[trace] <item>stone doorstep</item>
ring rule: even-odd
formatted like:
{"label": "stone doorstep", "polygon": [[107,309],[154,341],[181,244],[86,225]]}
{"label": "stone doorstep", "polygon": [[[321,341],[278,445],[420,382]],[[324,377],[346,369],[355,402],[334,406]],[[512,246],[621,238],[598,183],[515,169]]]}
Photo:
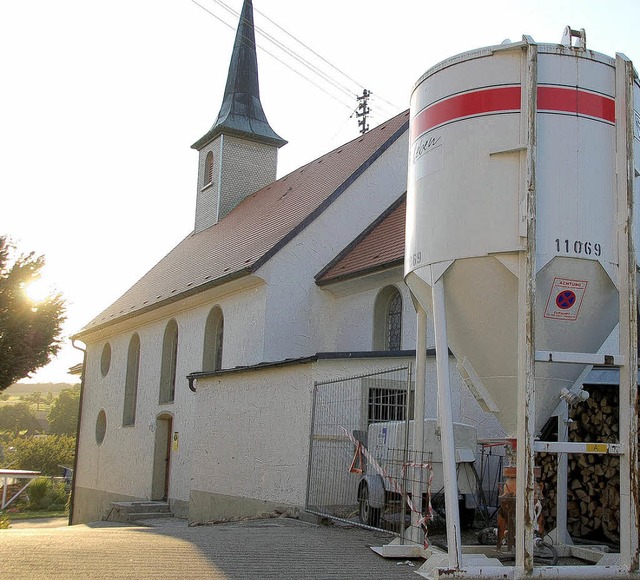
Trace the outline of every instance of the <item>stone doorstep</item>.
{"label": "stone doorstep", "polygon": [[167,502],[153,501],[135,501],[133,502],[111,502],[111,512],[105,518],[110,521],[128,522],[142,519],[174,517]]}
{"label": "stone doorstep", "polygon": [[171,512],[143,512],[139,513],[129,513],[127,514],[130,520],[132,521],[144,519],[169,518],[173,518],[174,514]]}

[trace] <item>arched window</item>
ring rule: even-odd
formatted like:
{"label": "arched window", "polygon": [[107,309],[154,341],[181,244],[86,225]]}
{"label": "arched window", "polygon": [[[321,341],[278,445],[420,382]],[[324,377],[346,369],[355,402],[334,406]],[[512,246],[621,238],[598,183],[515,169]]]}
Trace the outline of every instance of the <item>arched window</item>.
{"label": "arched window", "polygon": [[130,341],[128,351],[125,384],[124,409],[123,414],[123,426],[129,426],[134,425],[135,421],[139,369],[140,349],[140,341],[139,336],[136,332],[132,337]]}
{"label": "arched window", "polygon": [[223,339],[224,331],[224,320],[222,310],[217,306],[211,310],[208,316],[205,327],[203,358],[203,371],[213,371],[220,370],[222,366]]}
{"label": "arched window", "polygon": [[398,289],[394,286],[387,286],[380,291],[376,299],[374,310],[374,350],[395,351],[401,350],[402,324],[402,298]]}
{"label": "arched window", "polygon": [[160,392],[159,401],[161,404],[166,403],[170,403],[174,402],[177,359],[178,335],[178,326],[175,320],[171,319],[166,327],[163,340],[160,385]]}
{"label": "arched window", "polygon": [[213,154],[210,150],[206,156],[205,160],[204,175],[204,179],[203,184],[206,185],[212,182],[213,174]]}

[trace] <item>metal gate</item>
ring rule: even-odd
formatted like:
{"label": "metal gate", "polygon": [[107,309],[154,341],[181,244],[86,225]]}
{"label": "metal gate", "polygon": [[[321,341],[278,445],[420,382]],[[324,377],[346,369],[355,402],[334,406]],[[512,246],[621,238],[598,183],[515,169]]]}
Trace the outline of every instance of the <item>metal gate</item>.
{"label": "metal gate", "polygon": [[[305,510],[310,513],[359,526],[384,530],[400,536],[401,540],[418,541],[424,533],[444,530],[445,512],[439,435],[435,420],[425,420],[425,451],[419,456],[413,451],[410,436],[415,396],[411,364],[404,366],[315,384]],[[494,525],[498,498],[498,484],[501,479],[503,449],[498,443],[478,440],[474,462],[458,467],[458,481],[461,494],[466,488],[465,500],[460,502],[462,527],[469,528],[475,523],[483,527]],[[466,503],[469,498],[473,499],[473,506]]]}
{"label": "metal gate", "polygon": [[[412,458],[408,443],[408,423],[413,417],[414,388],[412,382],[411,365],[315,384],[306,501],[306,512],[360,526],[382,529],[402,536],[411,519],[410,509],[411,503],[406,490],[410,490],[410,478],[417,476],[428,482],[430,457]],[[367,441],[369,434],[384,432],[386,439],[392,427],[403,425],[401,439],[387,446],[381,456],[373,453],[374,443]],[[378,481],[384,481],[385,489],[376,491],[384,497],[382,507],[367,497],[363,497],[363,483],[370,474],[379,474]],[[422,513],[424,505],[414,506],[416,512]]]}

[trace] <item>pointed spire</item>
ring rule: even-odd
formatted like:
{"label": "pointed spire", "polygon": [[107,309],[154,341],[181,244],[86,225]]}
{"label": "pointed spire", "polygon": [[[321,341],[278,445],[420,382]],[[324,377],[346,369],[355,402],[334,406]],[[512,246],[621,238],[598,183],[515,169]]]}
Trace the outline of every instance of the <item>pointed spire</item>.
{"label": "pointed spire", "polygon": [[252,0],[244,0],[234,44],[223,101],[218,117],[209,131],[191,147],[198,150],[221,133],[228,133],[280,147],[287,143],[270,126],[267,120],[260,101]]}

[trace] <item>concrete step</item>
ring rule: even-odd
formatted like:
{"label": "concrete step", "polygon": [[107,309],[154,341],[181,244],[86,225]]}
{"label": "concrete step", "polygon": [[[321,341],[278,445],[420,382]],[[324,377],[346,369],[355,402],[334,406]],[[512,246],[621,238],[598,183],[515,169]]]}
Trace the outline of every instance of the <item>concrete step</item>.
{"label": "concrete step", "polygon": [[161,501],[136,501],[132,502],[112,502],[110,511],[104,519],[108,521],[125,522],[130,522],[145,519],[163,517],[173,517],[169,504]]}
{"label": "concrete step", "polygon": [[134,513],[129,513],[128,516],[130,521],[134,521],[142,519],[161,518],[171,518],[175,515],[171,512],[146,512]]}

